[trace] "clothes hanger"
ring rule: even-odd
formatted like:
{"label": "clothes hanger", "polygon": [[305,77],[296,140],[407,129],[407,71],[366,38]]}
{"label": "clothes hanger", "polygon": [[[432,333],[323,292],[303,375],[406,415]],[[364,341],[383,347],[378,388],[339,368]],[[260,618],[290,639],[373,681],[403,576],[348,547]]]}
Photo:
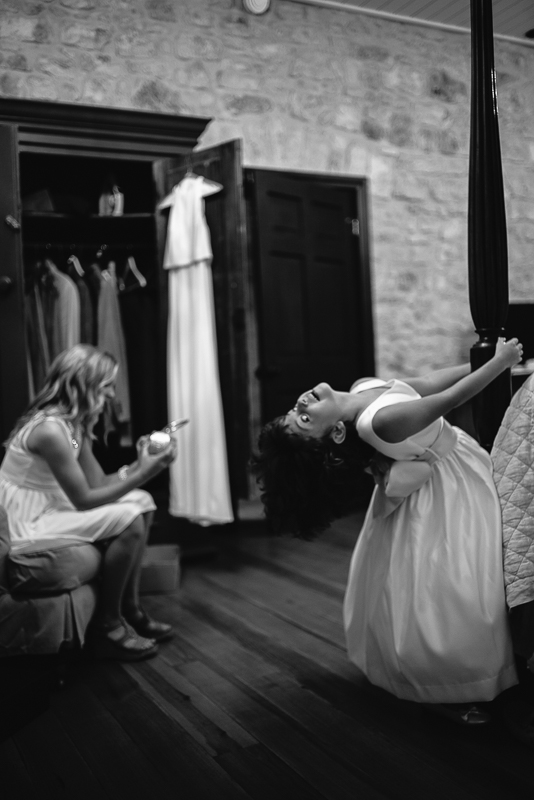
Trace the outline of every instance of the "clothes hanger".
{"label": "clothes hanger", "polygon": [[173,193],[174,189],[184,180],[187,178],[200,178],[193,170],[192,158],[189,153],[186,157],[186,171],[182,179],[173,187],[173,191],[164,198],[157,206],[158,210],[166,208],[172,206],[174,200]]}
{"label": "clothes hanger", "polygon": [[81,277],[84,277],[85,272],[78,258],[74,253],[67,259],[67,263],[72,265],[77,274]]}
{"label": "clothes hanger", "polygon": [[45,275],[49,274],[41,258],[34,261],[29,263],[25,263],[25,278],[24,285],[26,294],[32,292],[38,283],[42,282]]}
{"label": "clothes hanger", "polygon": [[127,263],[123,278],[124,279],[129,271],[131,271],[137,280],[141,288],[143,288],[147,285],[147,281],[138,268],[134,256],[128,256]]}
{"label": "clothes hanger", "polygon": [[[192,168],[192,158],[189,154],[187,158],[187,163],[188,167],[184,178],[188,177],[197,179],[198,178],[202,178],[204,182],[210,186],[212,190],[210,194],[214,193],[223,189],[223,186],[217,182],[205,176],[201,176],[194,172]],[[215,159],[210,159],[207,161],[203,161],[201,164],[202,167],[205,167]]]}
{"label": "clothes hanger", "polygon": [[193,177],[200,177],[194,173],[192,166],[192,160],[191,155],[188,154],[186,161],[187,169],[184,178]]}
{"label": "clothes hanger", "polygon": [[[34,281],[34,285],[38,283],[46,289],[52,289],[55,285],[55,276],[59,271],[57,267],[50,257],[51,256],[44,256],[36,261],[34,265],[34,272],[32,276]],[[51,243],[46,243],[44,247],[46,253],[50,253],[52,249]]]}
{"label": "clothes hanger", "polygon": [[108,245],[106,244],[101,244],[100,248],[98,249],[96,253],[96,258],[99,260],[103,258],[104,252],[108,249]]}
{"label": "clothes hanger", "polygon": [[116,262],[113,260],[109,260],[108,262],[105,270],[103,270],[103,274],[107,272],[107,276],[111,276],[111,277],[116,279]]}
{"label": "clothes hanger", "polygon": [[45,267],[47,268],[49,272],[53,274],[57,274],[59,271],[55,263],[49,258],[45,258],[44,263]]}
{"label": "clothes hanger", "polygon": [[95,260],[91,264],[91,268],[93,272],[100,276],[102,272],[102,259],[105,252],[108,248],[107,244],[101,244],[95,255]]}
{"label": "clothes hanger", "polygon": [[192,172],[190,174],[186,173],[184,177],[180,183],[175,185],[172,192],[168,195],[158,204],[157,209],[161,210],[172,206],[174,202],[174,189],[182,183],[188,176],[198,180],[202,179],[209,188],[209,190],[203,194],[207,196],[220,191],[225,187],[223,185],[211,179],[204,176],[200,176]]}

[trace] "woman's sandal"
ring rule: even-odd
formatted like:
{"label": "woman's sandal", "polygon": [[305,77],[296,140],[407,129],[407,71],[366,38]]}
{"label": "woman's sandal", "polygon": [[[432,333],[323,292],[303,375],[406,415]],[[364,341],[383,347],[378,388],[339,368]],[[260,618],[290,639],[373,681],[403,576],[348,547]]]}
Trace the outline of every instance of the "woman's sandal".
{"label": "woman's sandal", "polygon": [[134,612],[125,614],[127,620],[130,626],[141,636],[152,639],[157,642],[161,642],[170,639],[174,633],[172,626],[168,624],[152,619],[143,609],[139,608]]}
{"label": "woman's sandal", "polygon": [[157,653],[158,647],[154,639],[141,636],[123,619],[122,624],[114,628],[99,627],[94,629],[91,642],[91,650],[94,657],[104,659],[111,659],[125,661],[136,661],[152,657]]}

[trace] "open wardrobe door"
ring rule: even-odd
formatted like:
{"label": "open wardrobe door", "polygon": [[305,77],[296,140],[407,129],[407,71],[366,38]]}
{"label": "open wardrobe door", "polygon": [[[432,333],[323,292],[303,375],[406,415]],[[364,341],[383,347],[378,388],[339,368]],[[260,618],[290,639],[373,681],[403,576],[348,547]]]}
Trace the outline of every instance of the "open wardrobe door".
{"label": "open wardrobe door", "polygon": [[0,250],[2,257],[0,268],[0,444],[5,440],[21,411],[27,405],[29,397],[27,352],[25,343],[24,288],[21,279],[22,247],[16,128],[10,125],[0,124],[0,174],[2,178],[0,189]]}
{"label": "open wardrobe door", "polygon": [[[218,363],[232,504],[237,519],[237,499],[248,497],[248,477],[247,464],[250,456],[249,413],[249,380],[247,358],[247,330],[251,312],[248,283],[245,202],[243,190],[241,140],[234,140],[177,158],[161,160],[153,164],[159,204],[172,193],[173,188],[187,177],[203,177],[215,190],[205,197],[205,212],[213,253],[212,268]],[[163,262],[169,215],[168,209],[161,208],[156,216],[161,264]],[[159,307],[167,311],[162,317],[161,341],[167,341],[168,307],[168,270],[164,270],[165,274],[161,282],[162,295]]]}

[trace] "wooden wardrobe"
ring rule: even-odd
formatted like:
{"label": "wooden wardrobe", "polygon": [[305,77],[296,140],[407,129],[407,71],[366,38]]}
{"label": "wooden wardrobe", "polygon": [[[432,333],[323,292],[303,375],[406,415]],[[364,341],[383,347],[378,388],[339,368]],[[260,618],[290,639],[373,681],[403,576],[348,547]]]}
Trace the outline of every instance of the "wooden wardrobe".
{"label": "wooden wardrobe", "polygon": [[[233,501],[247,496],[247,463],[249,451],[246,334],[244,328],[247,282],[245,217],[239,140],[192,153],[210,119],[202,118],[4,98],[0,102],[0,358],[0,434],[2,442],[29,400],[28,353],[26,293],[34,263],[50,254],[61,261],[74,252],[83,263],[114,260],[119,278],[124,274],[128,257],[132,256],[147,285],[137,287],[129,274],[130,290],[119,297],[126,343],[131,403],[131,430],[133,439],[167,423],[166,372],[167,276],[161,267],[167,220],[166,213],[157,210],[158,203],[190,169],[222,184],[224,190],[205,204],[214,253],[213,268],[220,373]],[[118,217],[99,215],[99,198],[110,181],[117,184],[124,196],[124,213]],[[127,462],[131,453],[118,441],[105,451],[111,469]]]}

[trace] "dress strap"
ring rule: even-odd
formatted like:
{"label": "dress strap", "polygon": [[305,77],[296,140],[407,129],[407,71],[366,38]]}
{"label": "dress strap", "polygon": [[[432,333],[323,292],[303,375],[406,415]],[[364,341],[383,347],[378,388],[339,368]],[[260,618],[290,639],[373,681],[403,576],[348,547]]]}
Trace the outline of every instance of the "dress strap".
{"label": "dress strap", "polygon": [[22,449],[27,450],[27,439],[30,434],[37,425],[45,421],[52,421],[60,424],[66,435],[70,444],[76,449],[79,446],[73,432],[66,421],[61,416],[48,416],[43,412],[39,412],[28,421],[18,433],[15,439],[18,439],[18,444]]}

